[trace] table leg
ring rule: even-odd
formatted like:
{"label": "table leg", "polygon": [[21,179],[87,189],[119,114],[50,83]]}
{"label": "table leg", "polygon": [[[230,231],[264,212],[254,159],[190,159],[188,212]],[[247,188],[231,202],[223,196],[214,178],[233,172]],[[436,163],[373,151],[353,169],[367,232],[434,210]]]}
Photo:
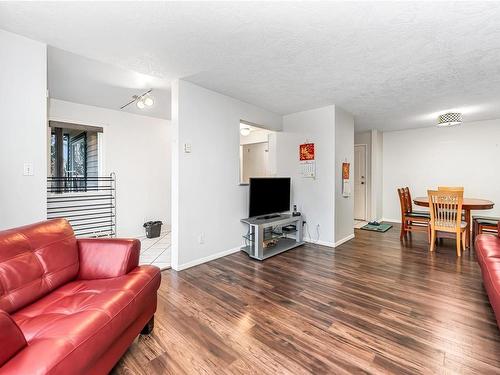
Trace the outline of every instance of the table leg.
{"label": "table leg", "polygon": [[466,247],[470,249],[471,245],[470,240],[471,242],[471,212],[469,209],[465,209],[465,220],[467,224],[466,237]]}

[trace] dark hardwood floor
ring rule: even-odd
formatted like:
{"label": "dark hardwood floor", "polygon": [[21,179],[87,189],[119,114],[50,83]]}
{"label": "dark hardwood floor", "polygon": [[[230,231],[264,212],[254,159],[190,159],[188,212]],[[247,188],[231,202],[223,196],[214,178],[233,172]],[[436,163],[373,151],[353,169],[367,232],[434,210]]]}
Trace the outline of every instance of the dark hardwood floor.
{"label": "dark hardwood floor", "polygon": [[480,271],[473,253],[467,251],[459,260],[456,256],[453,240],[438,247],[435,254],[429,254],[425,234],[414,234],[411,245],[403,246],[399,240],[399,228],[395,227],[385,233],[379,233],[357,230],[355,239],[335,249],[313,245],[306,245],[261,262],[250,260],[244,252],[235,254],[180,272],[165,270],[160,290],[154,333],[139,338],[113,370],[114,374],[196,374],[200,373],[233,374],[324,374],[381,373],[408,374],[487,374],[500,373],[500,334],[481,281]]}

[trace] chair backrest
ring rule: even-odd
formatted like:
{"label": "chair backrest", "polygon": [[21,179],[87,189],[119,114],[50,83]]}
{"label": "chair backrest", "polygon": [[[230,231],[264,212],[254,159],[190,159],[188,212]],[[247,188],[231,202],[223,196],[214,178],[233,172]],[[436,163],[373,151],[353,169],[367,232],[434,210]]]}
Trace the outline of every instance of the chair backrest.
{"label": "chair backrest", "polygon": [[428,190],[429,205],[431,220],[431,226],[436,230],[451,232],[455,232],[460,230],[462,216],[461,218],[463,199],[463,190],[437,190],[439,191]]}
{"label": "chair backrest", "polygon": [[401,213],[402,217],[403,217],[406,212],[406,201],[405,201],[403,188],[397,188],[398,196],[399,197]]}
{"label": "chair backrest", "polygon": [[409,213],[413,212],[412,207],[413,205],[409,188],[408,187],[404,187],[403,190],[405,198],[406,204],[406,212]]}
{"label": "chair backrest", "polygon": [[71,225],[65,219],[55,219],[17,228],[0,231],[0,310],[12,313],[42,297],[46,294],[76,277],[79,269],[79,260],[77,243]]}
{"label": "chair backrest", "polygon": [[403,187],[405,188],[399,188],[397,189],[400,202],[401,211],[402,215],[404,214],[411,213],[412,211],[412,204],[411,195],[408,187]]}
{"label": "chair backrest", "polygon": [[464,187],[455,187],[443,186],[439,186],[438,189],[438,191],[464,191]]}

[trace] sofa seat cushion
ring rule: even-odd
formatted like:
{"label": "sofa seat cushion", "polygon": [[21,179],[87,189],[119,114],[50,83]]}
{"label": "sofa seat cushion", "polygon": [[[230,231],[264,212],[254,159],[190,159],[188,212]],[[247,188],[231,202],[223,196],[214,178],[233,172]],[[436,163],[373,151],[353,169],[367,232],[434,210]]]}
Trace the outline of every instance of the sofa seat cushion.
{"label": "sofa seat cushion", "polygon": [[[160,282],[159,268],[150,266],[142,266],[136,268],[126,275],[110,279],[84,280],[73,281],[61,287],[29,306],[15,313],[13,317],[25,336],[29,346],[11,360],[7,365],[20,366],[31,365],[35,367],[25,367],[25,373],[33,374],[35,368],[37,373],[85,373],[87,367],[103,354],[106,350],[149,305],[156,304],[156,291]],[[23,367],[16,367],[18,372]]]}

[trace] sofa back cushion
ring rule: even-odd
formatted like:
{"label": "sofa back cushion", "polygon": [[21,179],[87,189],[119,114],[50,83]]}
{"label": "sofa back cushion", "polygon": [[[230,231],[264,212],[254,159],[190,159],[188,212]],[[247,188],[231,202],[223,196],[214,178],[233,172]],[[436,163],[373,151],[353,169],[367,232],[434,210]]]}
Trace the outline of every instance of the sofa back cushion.
{"label": "sofa back cushion", "polygon": [[0,232],[0,309],[12,313],[25,306],[35,301],[51,291],[73,279],[77,276],[79,266],[77,242],[71,226],[65,219],[56,219]]}

